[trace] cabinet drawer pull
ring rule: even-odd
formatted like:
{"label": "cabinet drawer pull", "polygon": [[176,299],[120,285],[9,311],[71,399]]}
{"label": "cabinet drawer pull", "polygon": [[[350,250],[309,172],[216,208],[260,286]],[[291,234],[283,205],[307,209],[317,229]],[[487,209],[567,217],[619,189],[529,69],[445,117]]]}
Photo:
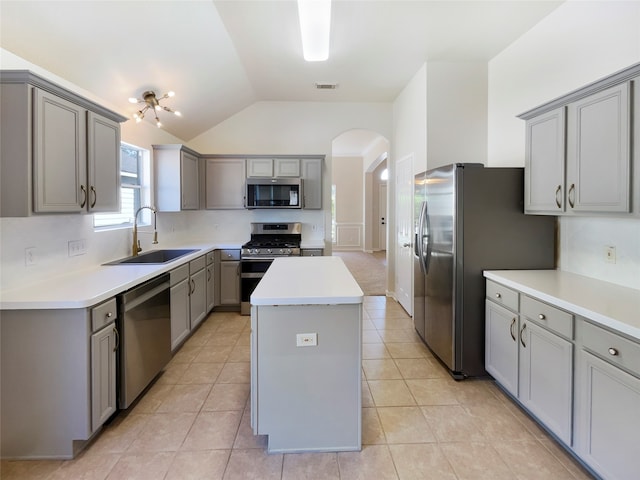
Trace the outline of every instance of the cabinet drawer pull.
{"label": "cabinet drawer pull", "polygon": [[517,342],[513,327],[514,327],[517,321],[517,319],[515,316],[512,320],[510,327],[510,333],[513,340]]}
{"label": "cabinet drawer pull", "polygon": [[526,327],[526,322],[522,327],[520,331],[520,341],[523,347],[526,348],[527,346],[524,340],[524,337],[523,337]]}
{"label": "cabinet drawer pull", "polygon": [[110,318],[114,315],[113,314],[112,312],[107,312],[105,316],[107,317],[105,318]]}
{"label": "cabinet drawer pull", "polygon": [[558,185],[555,194],[555,199],[557,207],[560,208],[562,207],[561,201],[559,197],[559,196],[561,193],[561,185]]}
{"label": "cabinet drawer pull", "polygon": [[574,209],[575,191],[575,184],[571,184],[571,185],[568,192],[568,201],[572,209],[573,207]]}
{"label": "cabinet drawer pull", "polygon": [[498,300],[499,299],[503,296],[499,293],[496,293],[495,296]]}
{"label": "cabinet drawer pull", "polygon": [[608,349],[608,353],[613,356],[618,356],[619,354],[619,353],[618,349],[611,347]]}
{"label": "cabinet drawer pull", "polygon": [[87,202],[87,193],[86,189],[84,185],[81,185],[80,187],[83,194],[83,198],[80,206],[82,207],[80,208],[84,208]]}
{"label": "cabinet drawer pull", "polygon": [[539,314],[538,317],[541,320],[545,320],[546,318],[547,317],[543,314]]}

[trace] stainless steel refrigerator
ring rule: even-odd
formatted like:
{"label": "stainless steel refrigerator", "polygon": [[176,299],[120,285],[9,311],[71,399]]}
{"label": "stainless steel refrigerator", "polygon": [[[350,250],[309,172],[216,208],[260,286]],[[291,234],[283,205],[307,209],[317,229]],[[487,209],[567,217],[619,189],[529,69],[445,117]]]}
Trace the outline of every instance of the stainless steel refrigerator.
{"label": "stainless steel refrigerator", "polygon": [[487,168],[480,164],[454,164],[422,173],[415,176],[414,307],[414,321],[416,330],[429,348],[449,369],[455,379],[487,375],[484,366],[484,311],[485,283],[481,272],[488,269],[550,269],[555,267],[555,217],[527,215],[523,214],[524,188],[524,172],[522,168]]}

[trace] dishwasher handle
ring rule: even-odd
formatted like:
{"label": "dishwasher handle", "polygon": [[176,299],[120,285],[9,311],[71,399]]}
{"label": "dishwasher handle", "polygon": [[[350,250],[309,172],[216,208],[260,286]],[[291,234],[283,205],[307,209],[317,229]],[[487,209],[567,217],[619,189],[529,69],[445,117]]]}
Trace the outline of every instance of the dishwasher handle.
{"label": "dishwasher handle", "polygon": [[163,274],[161,276],[140,285],[123,294],[122,295],[122,304],[124,312],[127,312],[139,305],[147,301],[155,296],[159,293],[170,288],[170,278],[168,274]]}

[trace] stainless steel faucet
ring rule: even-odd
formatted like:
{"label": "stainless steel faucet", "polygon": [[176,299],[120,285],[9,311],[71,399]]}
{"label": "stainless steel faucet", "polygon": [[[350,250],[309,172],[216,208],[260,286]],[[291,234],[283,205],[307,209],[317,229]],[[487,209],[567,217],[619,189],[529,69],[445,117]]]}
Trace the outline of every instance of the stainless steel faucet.
{"label": "stainless steel faucet", "polygon": [[132,256],[137,256],[140,251],[142,250],[140,246],[140,241],[138,240],[137,221],[139,212],[144,209],[149,209],[153,212],[154,218],[154,235],[152,243],[154,244],[158,244],[157,236],[156,219],[156,211],[155,207],[147,206],[141,206],[136,212],[134,218],[133,234],[132,251]]}

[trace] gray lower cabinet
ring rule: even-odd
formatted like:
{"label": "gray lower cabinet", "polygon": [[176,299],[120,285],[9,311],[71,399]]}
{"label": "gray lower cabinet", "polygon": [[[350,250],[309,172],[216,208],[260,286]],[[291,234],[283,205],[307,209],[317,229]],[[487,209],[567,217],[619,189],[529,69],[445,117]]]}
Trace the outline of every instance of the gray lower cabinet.
{"label": "gray lower cabinet", "polygon": [[0,405],[2,422],[0,452],[1,458],[42,459],[72,459],[116,409],[116,351],[118,336],[114,324],[117,312],[114,298],[87,309],[36,310],[2,311],[0,360],[1,374]]}
{"label": "gray lower cabinet", "polygon": [[485,322],[485,368],[501,386],[512,395],[532,414],[568,446],[572,444],[573,345],[572,341],[573,317],[566,312],[488,280]]}
{"label": "gray lower cabinet", "polygon": [[189,294],[190,312],[190,318],[191,330],[195,329],[204,319],[207,313],[207,302],[206,295],[207,289],[206,268],[206,254],[190,262],[189,261],[190,277],[190,290]]}
{"label": "gray lower cabinet", "polygon": [[1,216],[27,216],[33,213],[56,213],[107,212],[119,210],[120,174],[120,124],[125,118],[29,72],[23,71],[0,71],[0,94],[1,110],[0,134],[2,141],[0,160],[1,174]]}
{"label": "gray lower cabinet", "polygon": [[640,471],[639,439],[640,425],[640,344],[611,331],[581,319],[577,325],[577,338],[581,346],[577,356],[576,375],[576,453],[597,473],[604,478],[614,480],[626,480],[637,479]]}
{"label": "gray lower cabinet", "polygon": [[240,250],[233,249],[216,250],[215,274],[216,272],[215,290],[217,298],[216,305],[225,306],[233,306],[240,305]]}
{"label": "gray lower cabinet", "polygon": [[305,249],[301,249],[301,255],[304,256],[323,256],[324,249],[320,248],[303,248]]}
{"label": "gray lower cabinet", "polygon": [[191,330],[189,293],[190,289],[189,272],[189,265],[185,264],[170,271],[170,284],[171,320],[171,345],[172,351],[175,351],[189,335]]}

